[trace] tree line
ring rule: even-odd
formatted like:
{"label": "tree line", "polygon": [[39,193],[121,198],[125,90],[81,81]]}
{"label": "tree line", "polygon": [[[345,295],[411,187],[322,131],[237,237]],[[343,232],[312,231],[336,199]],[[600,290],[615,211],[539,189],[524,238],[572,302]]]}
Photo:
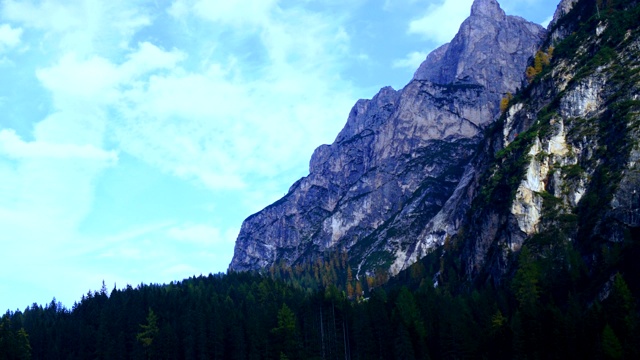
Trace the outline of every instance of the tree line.
{"label": "tree line", "polygon": [[271,278],[268,274],[234,273],[195,277],[164,285],[142,285],[109,291],[103,285],[101,290],[88,293],[69,310],[54,301],[44,306],[34,304],[23,311],[7,312],[0,323],[0,359],[440,359],[485,358],[497,359],[558,357],[569,358],[636,358],[639,354],[638,305],[622,273],[611,277],[608,296],[601,300],[585,301],[585,294],[574,287],[547,289],[548,282],[572,283],[568,273],[552,280],[546,278],[544,265],[525,248],[521,253],[518,267],[509,285],[502,288],[478,287],[470,291],[455,292],[450,286],[435,286],[425,275],[435,266],[432,255],[401,274],[386,285],[370,288],[365,297],[349,299],[346,292],[333,285],[312,290],[293,286]]}

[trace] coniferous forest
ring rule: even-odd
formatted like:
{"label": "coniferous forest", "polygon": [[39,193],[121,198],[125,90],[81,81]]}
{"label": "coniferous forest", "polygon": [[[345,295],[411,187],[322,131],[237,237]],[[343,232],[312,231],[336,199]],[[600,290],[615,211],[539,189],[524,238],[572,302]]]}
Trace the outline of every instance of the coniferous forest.
{"label": "coniferous forest", "polygon": [[[570,248],[559,250],[558,257],[567,261],[552,267],[546,259],[538,259],[526,248],[521,253],[511,281],[503,286],[478,286],[467,290],[452,283],[437,286],[425,275],[441,265],[442,253],[435,252],[381,286],[369,288],[366,280],[351,279],[351,283],[361,281],[364,294],[347,296],[348,274],[338,261],[318,261],[316,274],[309,277],[320,281],[317,289],[304,288],[292,278],[285,280],[275,278],[295,271],[285,266],[273,270],[271,274],[233,273],[195,277],[166,285],[141,285],[108,291],[104,284],[100,290],[88,293],[69,310],[54,301],[44,306],[34,304],[23,311],[7,312],[0,323],[0,359],[449,359],[472,358],[502,359],[525,358],[618,359],[639,357],[640,337],[637,300],[638,281],[630,282],[629,274],[638,274],[633,258],[638,252],[637,240],[620,251],[615,265],[620,271],[610,275],[605,299],[601,301],[589,286],[594,277],[586,273]],[[320,284],[330,274],[336,274],[337,286]],[[613,269],[603,264],[603,272]],[[568,265],[576,260],[575,269]]]}

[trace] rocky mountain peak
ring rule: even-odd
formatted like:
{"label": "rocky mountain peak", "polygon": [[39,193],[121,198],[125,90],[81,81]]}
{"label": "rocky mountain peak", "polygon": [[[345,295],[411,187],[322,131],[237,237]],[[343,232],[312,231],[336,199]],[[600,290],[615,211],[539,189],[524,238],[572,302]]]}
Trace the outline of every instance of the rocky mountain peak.
{"label": "rocky mountain peak", "polygon": [[573,7],[578,0],[561,0],[557,7],[552,20],[549,25],[549,27],[552,27],[560,18],[568,13]]}
{"label": "rocky mountain peak", "polygon": [[476,84],[498,93],[514,92],[521,84],[523,79],[522,66],[535,51],[546,34],[546,30],[539,25],[516,16],[506,16],[496,0],[476,0],[473,4],[471,14],[461,25],[457,34],[451,42],[437,49],[429,55],[414,74],[414,80],[426,80],[439,84]]}
{"label": "rocky mountain peak", "polygon": [[559,25],[558,22],[573,9],[576,4],[579,0],[561,0],[557,7],[552,19],[547,28],[552,32],[549,34],[552,41],[556,43],[562,40],[574,30],[567,28],[566,25]]}
{"label": "rocky mountain peak", "polygon": [[506,16],[505,12],[502,10],[499,4],[496,0],[475,0],[472,6],[471,11],[471,16],[482,16],[496,19],[500,19]]}
{"label": "rocky mountain peak", "polygon": [[458,33],[452,41],[431,53],[417,71],[412,81],[399,91],[385,87],[370,100],[359,100],[350,112],[345,126],[332,144],[318,147],[311,158],[309,175],[297,181],[283,198],[245,220],[240,231],[230,269],[237,271],[266,269],[277,264],[299,264],[313,262],[331,251],[346,253],[356,275],[382,270],[396,273],[416,261],[457,231],[469,200],[465,192],[456,190],[473,177],[466,172],[467,166],[482,137],[484,127],[493,121],[499,113],[499,103],[505,92],[514,92],[523,82],[523,70],[545,35],[544,29],[519,17],[506,16],[495,0],[475,0],[470,17],[463,22]]}

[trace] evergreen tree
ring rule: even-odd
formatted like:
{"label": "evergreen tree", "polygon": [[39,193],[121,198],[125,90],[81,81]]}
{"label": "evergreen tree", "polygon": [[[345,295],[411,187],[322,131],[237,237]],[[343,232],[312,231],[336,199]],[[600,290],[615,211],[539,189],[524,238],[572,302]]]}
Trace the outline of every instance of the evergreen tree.
{"label": "evergreen tree", "polygon": [[11,319],[11,314],[7,313],[0,318],[0,360],[24,360],[31,359],[31,349],[28,336],[24,328],[14,329]]}
{"label": "evergreen tree", "polygon": [[611,327],[607,324],[604,329],[602,335],[602,351],[605,359],[616,360],[623,358],[623,351],[622,346],[618,338],[613,331]]}
{"label": "evergreen tree", "polygon": [[146,324],[140,324],[141,331],[136,335],[136,339],[140,342],[145,349],[148,358],[152,358],[153,351],[152,347],[154,340],[158,334],[159,330],[157,322],[158,322],[157,316],[150,307],[146,319]]}

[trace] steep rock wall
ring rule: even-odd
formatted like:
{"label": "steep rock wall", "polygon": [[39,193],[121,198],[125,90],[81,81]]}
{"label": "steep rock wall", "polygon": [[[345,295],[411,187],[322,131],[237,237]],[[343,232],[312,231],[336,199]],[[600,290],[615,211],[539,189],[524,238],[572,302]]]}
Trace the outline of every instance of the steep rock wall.
{"label": "steep rock wall", "polygon": [[[595,243],[619,242],[628,237],[631,230],[640,224],[640,174],[638,166],[638,138],[640,132],[640,41],[636,24],[615,13],[607,20],[602,20],[588,2],[573,2],[563,11],[577,19],[590,19],[579,27],[574,23],[558,21],[576,30],[564,40],[555,33],[550,35],[547,44],[557,45],[557,57],[516,99],[498,123],[495,130],[483,145],[486,152],[478,155],[474,160],[475,168],[483,173],[468,189],[475,194],[473,205],[474,210],[465,221],[465,233],[454,240],[463,247],[459,256],[468,279],[481,282],[490,280],[498,283],[508,269],[514,254],[525,244],[540,241]],[[594,245],[584,245],[586,263],[600,261],[601,254],[588,252]]]}

